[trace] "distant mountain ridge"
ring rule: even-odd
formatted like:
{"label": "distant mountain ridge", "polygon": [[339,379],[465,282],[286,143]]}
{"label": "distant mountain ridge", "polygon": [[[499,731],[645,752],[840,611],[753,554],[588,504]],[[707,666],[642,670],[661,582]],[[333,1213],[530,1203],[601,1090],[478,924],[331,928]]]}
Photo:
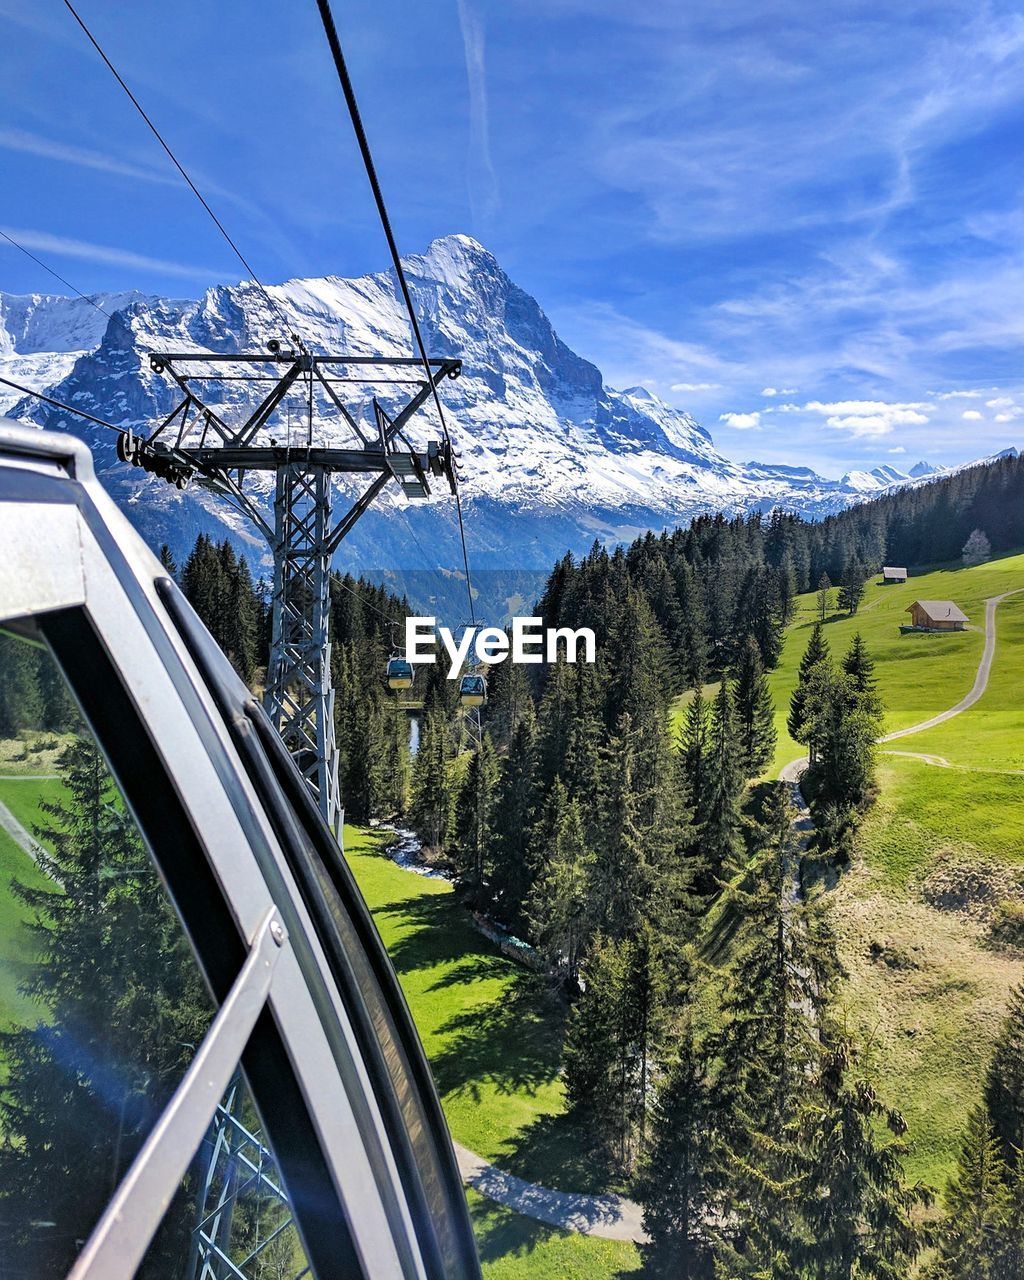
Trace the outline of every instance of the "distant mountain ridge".
{"label": "distant mountain ridge", "polygon": [[[815,520],[870,497],[947,473],[922,461],[905,473],[889,465],[831,480],[805,468],[763,463],[736,464],[717,452],[710,434],[688,414],[665,404],[644,387],[608,388],[598,368],[562,343],[537,301],[514,283],[487,250],[466,235],[451,235],[404,261],[430,353],[462,358],[464,374],[441,389],[463,466],[463,503],[472,562],[479,569],[545,570],[568,549],[580,553],[595,541],[623,542],[648,529],[674,527],[701,513],[788,509]],[[0,371],[101,417],[145,431],[175,404],[169,383],[149,370],[148,351],[170,347],[225,352],[262,349],[281,326],[259,289],[250,282],[209,288],[198,300],[167,299],[130,292],[87,299],[0,294]],[[216,497],[194,486],[181,493],[115,459],[111,434],[0,388],[0,408],[20,419],[70,429],[92,445],[103,482],[152,544],[165,541],[181,552],[200,529],[231,534],[262,553],[256,534]],[[328,276],[269,286],[269,292],[313,349],[360,354],[409,355],[410,328],[392,271],[351,279]],[[391,486],[342,546],[339,563],[358,571],[457,567],[459,550],[451,498],[412,505]],[[227,415],[244,411],[244,388],[233,387],[218,402]],[[411,432],[420,442],[437,434],[436,425],[423,409]],[[334,417],[318,428],[325,444],[340,438]],[[370,393],[354,404],[356,415],[371,421]],[[266,434],[283,435],[281,418]]]}

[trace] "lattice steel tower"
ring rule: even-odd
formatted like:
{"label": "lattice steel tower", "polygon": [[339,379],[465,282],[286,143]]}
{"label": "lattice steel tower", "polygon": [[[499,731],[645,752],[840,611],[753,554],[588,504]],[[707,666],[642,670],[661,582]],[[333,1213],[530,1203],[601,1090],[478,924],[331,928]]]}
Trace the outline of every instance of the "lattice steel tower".
{"label": "lattice steel tower", "polygon": [[[445,377],[458,377],[462,363],[455,359],[380,358],[312,355],[295,339],[294,350],[271,341],[266,354],[159,353],[151,356],[151,369],[172,378],[182,400],[148,437],[119,436],[119,456],[181,487],[193,480],[221,495],[252,522],[268,541],[273,556],[272,633],[264,705],[318,800],[321,813],[337,833],[342,817],[331,671],[330,566],[338,546],[392,478],[408,497],[427,498],[432,477],[445,479],[455,494],[456,470],[449,438],[429,442],[425,450],[416,449],[405,435],[408,422]],[[268,392],[239,425],[228,425],[223,404],[215,409],[204,399],[207,383],[271,383]],[[340,475],[371,475],[367,488],[336,519],[333,480]],[[383,387],[392,400],[401,387],[408,398],[393,418],[376,399]],[[265,514],[269,493],[251,478],[270,473],[275,481],[272,521]],[[352,411],[340,389],[362,388],[362,402]],[[337,427],[351,438],[351,447],[337,447]],[[372,427],[360,419],[361,408],[372,408]],[[328,418],[332,418],[331,445],[323,443]],[[285,427],[280,423],[283,407],[289,415]],[[298,431],[292,416],[298,399]]]}

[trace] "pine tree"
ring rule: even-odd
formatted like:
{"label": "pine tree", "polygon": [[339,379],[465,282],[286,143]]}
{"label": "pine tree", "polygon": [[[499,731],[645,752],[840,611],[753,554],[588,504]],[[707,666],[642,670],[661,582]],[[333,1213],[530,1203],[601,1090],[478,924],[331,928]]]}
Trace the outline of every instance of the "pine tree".
{"label": "pine tree", "polygon": [[856,614],[865,594],[865,586],[867,575],[862,564],[858,561],[851,561],[844,568],[838,596],[838,607],[852,617]]}
{"label": "pine tree", "polygon": [[1002,1158],[999,1144],[983,1108],[977,1107],[969,1114],[954,1177],[948,1185],[945,1197],[946,1214],[939,1235],[936,1274],[946,1280],[993,1280],[996,1275],[995,1260],[1004,1242],[1007,1170]]}
{"label": "pine tree", "polygon": [[808,696],[812,675],[819,667],[828,665],[831,661],[828,643],[824,636],[821,624],[817,623],[814,627],[809,641],[800,662],[796,686],[792,695],[787,723],[789,734],[797,742],[806,743],[808,730]]}
{"label": "pine tree", "polygon": [[590,879],[594,858],[586,844],[580,806],[569,795],[561,780],[556,779],[540,820],[533,832],[540,867],[526,904],[533,937],[554,971],[560,974],[571,987],[575,987],[588,930]]}
{"label": "pine tree", "polygon": [[0,738],[12,738],[22,729],[40,727],[43,711],[38,678],[38,661],[35,653],[29,645],[11,636],[0,634]]}
{"label": "pine tree", "polygon": [[753,638],[748,637],[735,672],[733,695],[738,732],[740,767],[745,777],[750,778],[758,776],[773,758],[777,737],[774,721],[774,704],[763,668],[760,649]]}
{"label": "pine tree", "polygon": [[824,623],[826,619],[830,605],[830,595],[832,584],[827,573],[823,572],[818,580],[817,589],[817,605],[820,623]]}
{"label": "pine tree", "polygon": [[453,857],[463,885],[471,902],[482,910],[488,905],[488,876],[493,856],[493,820],[499,771],[497,759],[489,734],[485,731],[477,748],[471,755],[468,769],[457,799]]}
{"label": "pine tree", "polygon": [[160,562],[167,574],[172,580],[177,581],[179,574],[179,568],[175,558],[170,547],[167,543],[163,543],[160,548],[158,557]]}
{"label": "pine tree", "polygon": [[695,809],[700,854],[705,864],[709,881],[704,890],[710,892],[733,865],[742,847],[742,821],[740,806],[744,784],[731,697],[727,683],[723,679],[716,697],[711,718],[706,759],[708,775],[704,792]]}
{"label": "pine tree", "polygon": [[598,935],[584,969],[583,991],[574,1006],[568,1023],[564,1054],[564,1076],[570,1108],[589,1114],[625,1169],[631,1168],[647,1120],[649,1061],[659,1046],[665,1022],[664,973],[658,944],[650,925],[639,926],[633,939],[616,942]]}
{"label": "pine tree", "polygon": [[1018,986],[1011,993],[1006,1014],[993,1053],[986,1079],[985,1101],[989,1118],[999,1142],[1003,1160],[1011,1167],[1018,1167],[1020,1150],[1024,1148],[1024,986]]}
{"label": "pine tree", "polygon": [[646,1273],[672,1280],[708,1280],[712,1277],[716,1226],[723,1219],[722,1198],[725,1176],[720,1130],[719,1105],[706,1056],[695,1044],[691,1023],[687,1018],[682,1025],[676,1058],[659,1089],[651,1120],[652,1138],[636,1180],[635,1193],[644,1210],[644,1225],[651,1242],[642,1247]]}
{"label": "pine tree", "polygon": [[444,851],[450,825],[454,797],[449,761],[451,753],[450,727],[443,712],[433,709],[425,712],[419,746],[413,768],[410,816],[426,846],[439,852]]}
{"label": "pine tree", "polygon": [[512,737],[507,757],[501,762],[493,819],[494,839],[491,908],[495,915],[511,928],[518,928],[523,920],[523,909],[533,884],[535,873],[535,842],[534,829],[540,797],[537,782],[537,725],[532,703],[527,704]]}
{"label": "pine tree", "polygon": [[[79,739],[62,751],[57,763],[63,786],[60,801],[43,803],[44,820],[35,832],[41,846],[40,870],[61,889],[15,886],[15,893],[33,914],[36,945],[24,988],[47,1013],[38,1026],[1,1033],[0,1046],[7,1074],[0,1109],[0,1227],[5,1269],[24,1275],[64,1275],[182,1075],[210,1020],[209,1002],[189,946],[156,873],[94,745]],[[187,1239],[187,1219],[193,1212],[193,1196],[183,1192],[172,1203],[142,1276],[176,1274],[163,1247],[174,1236],[180,1249]]]}
{"label": "pine tree", "polygon": [[867,649],[860,632],[856,632],[850,646],[842,661],[842,669],[851,679],[858,694],[868,694],[873,692],[876,686],[874,675],[874,662]]}
{"label": "pine tree", "polygon": [[829,1048],[800,1122],[804,1161],[797,1199],[810,1236],[804,1252],[812,1274],[827,1280],[846,1280],[870,1276],[894,1280],[905,1275],[923,1245],[921,1232],[913,1220],[917,1207],[930,1201],[928,1190],[919,1184],[908,1187],[903,1178],[906,1125],[901,1115],[880,1102],[871,1086],[861,1078],[850,1080],[854,1052],[849,1044],[840,1040]]}

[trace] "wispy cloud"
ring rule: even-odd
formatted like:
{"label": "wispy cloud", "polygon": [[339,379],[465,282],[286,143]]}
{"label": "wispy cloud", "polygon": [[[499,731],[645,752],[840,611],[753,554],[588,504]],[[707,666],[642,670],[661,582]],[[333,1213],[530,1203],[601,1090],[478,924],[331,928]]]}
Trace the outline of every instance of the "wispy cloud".
{"label": "wispy cloud", "polygon": [[485,53],[485,34],[482,16],[476,6],[477,0],[458,0],[458,13],[463,42],[469,94],[470,138],[469,189],[473,217],[486,225],[495,217],[500,204],[498,183],[491,152]]}
{"label": "wispy cloud", "polygon": [[930,420],[925,410],[930,410],[931,406],[925,403],[889,403],[882,401],[850,400],[830,403],[810,402],[804,406],[805,411],[822,415],[825,419],[825,426],[831,429],[847,432],[855,438],[873,438],[889,434],[898,426],[924,425]]}
{"label": "wispy cloud", "polygon": [[174,186],[180,183],[179,176],[123,161],[100,151],[65,144],[25,130],[0,128],[0,148],[129,178],[133,180],[163,185]]}
{"label": "wispy cloud", "polygon": [[48,253],[103,265],[123,267],[133,271],[158,272],[167,276],[209,281],[223,278],[230,274],[221,270],[169,261],[109,246],[105,246],[36,230],[4,227],[4,231],[20,244],[44,254]]}

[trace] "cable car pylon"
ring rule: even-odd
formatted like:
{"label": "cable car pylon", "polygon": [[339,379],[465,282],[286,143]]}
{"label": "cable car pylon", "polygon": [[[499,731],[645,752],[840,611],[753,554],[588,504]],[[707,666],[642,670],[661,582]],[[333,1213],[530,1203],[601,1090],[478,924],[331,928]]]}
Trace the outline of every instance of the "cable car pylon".
{"label": "cable car pylon", "polygon": [[[119,436],[118,456],[180,488],[195,482],[213,491],[252,522],[269,544],[273,561],[270,657],[263,705],[315,795],[325,820],[338,835],[343,818],[334,723],[334,691],[331,677],[330,568],[338,548],[389,481],[394,480],[408,498],[429,498],[433,478],[442,478],[456,494],[457,474],[450,439],[430,440],[424,450],[412,446],[405,432],[412,416],[435,394],[442,379],[459,377],[461,361],[451,358],[429,360],[426,365],[414,358],[313,355],[295,337],[293,349],[273,340],[265,353],[166,352],[151,355],[151,369],[172,379],[181,397],[149,437]],[[209,384],[270,382],[269,389],[240,425],[229,425],[219,409],[207,402]],[[368,487],[338,515],[333,482],[338,475],[370,476]],[[297,440],[294,421],[283,430],[275,415],[283,404],[301,396],[303,421]],[[253,472],[275,475],[273,514],[268,520],[264,497],[252,480]],[[375,397],[379,390],[406,391],[406,404],[392,417]],[[373,424],[361,420],[359,407],[342,398],[355,385],[364,387],[363,405],[372,405]],[[331,445],[322,443],[325,414],[334,418]],[[338,428],[349,438],[343,448],[334,443]]]}

